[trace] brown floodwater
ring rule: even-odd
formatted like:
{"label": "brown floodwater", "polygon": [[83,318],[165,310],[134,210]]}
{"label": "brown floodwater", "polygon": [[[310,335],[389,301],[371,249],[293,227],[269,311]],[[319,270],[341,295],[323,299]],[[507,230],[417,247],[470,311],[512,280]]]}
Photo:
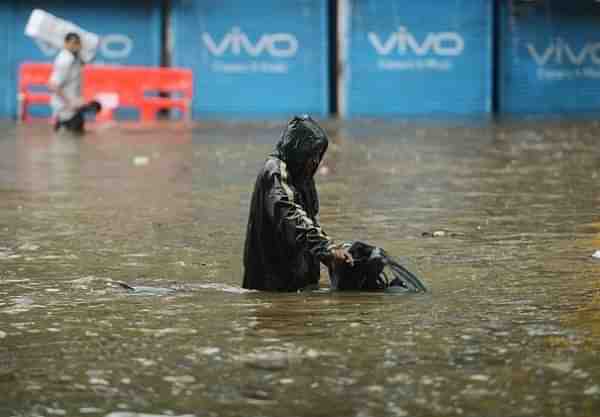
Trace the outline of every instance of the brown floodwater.
{"label": "brown floodwater", "polygon": [[[361,239],[385,248],[424,280],[430,293],[406,295],[329,292],[326,273],[322,274],[321,291],[295,294],[258,293],[240,290],[242,249],[250,195],[258,168],[277,140],[283,124],[205,124],[192,128],[163,125],[141,127],[122,125],[98,127],[81,139],[52,134],[46,125],[17,126],[9,122],[0,125],[0,416],[92,416],[131,417],[133,412],[163,415],[226,416],[600,416],[600,262],[590,256],[600,247],[600,124],[592,122],[539,122],[482,126],[425,126],[367,121],[359,123],[326,122],[333,143],[317,178],[322,204],[321,222],[328,233],[337,240]],[[131,295],[114,282],[178,288],[169,295]]]}

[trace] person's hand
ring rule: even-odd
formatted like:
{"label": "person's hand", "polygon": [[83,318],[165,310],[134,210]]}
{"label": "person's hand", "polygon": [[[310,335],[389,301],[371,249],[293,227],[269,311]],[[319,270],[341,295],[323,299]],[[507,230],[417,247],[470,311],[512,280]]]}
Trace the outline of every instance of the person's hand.
{"label": "person's hand", "polygon": [[355,264],[351,254],[345,249],[340,248],[338,249],[332,249],[332,253],[334,262],[345,263],[351,265]]}

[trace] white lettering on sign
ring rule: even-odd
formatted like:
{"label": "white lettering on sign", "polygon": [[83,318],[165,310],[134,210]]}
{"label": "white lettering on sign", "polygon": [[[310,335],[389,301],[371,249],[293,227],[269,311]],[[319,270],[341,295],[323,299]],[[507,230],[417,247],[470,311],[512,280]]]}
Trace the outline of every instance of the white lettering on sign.
{"label": "white lettering on sign", "polygon": [[422,57],[428,55],[434,55],[447,57],[458,56],[464,51],[465,45],[464,39],[459,33],[453,32],[429,32],[421,42],[405,27],[401,26],[397,31],[392,33],[387,39],[383,40],[374,32],[369,32],[367,36],[371,44],[379,55],[387,56],[396,51],[397,54],[404,55],[411,53],[417,56]]}
{"label": "white lettering on sign", "polygon": [[211,65],[211,70],[215,72],[227,74],[245,74],[252,73],[275,74],[286,74],[290,71],[288,65],[284,63],[253,61],[249,62],[233,63],[223,62],[219,60],[215,60]]}
{"label": "white lettering on sign", "polygon": [[101,38],[100,47],[100,55],[107,59],[124,59],[130,56],[134,46],[133,40],[127,36],[122,34],[109,34]]}
{"label": "white lettering on sign", "polygon": [[555,38],[543,51],[539,51],[532,42],[525,45],[530,55],[539,66],[545,66],[550,63],[561,65],[567,63],[576,66],[581,66],[585,64],[591,63],[595,65],[600,65],[600,42],[594,43],[587,43],[580,49],[577,48],[560,38]]}
{"label": "white lettering on sign", "polygon": [[297,39],[293,34],[287,33],[266,33],[262,35],[254,42],[238,27],[234,27],[219,41],[215,40],[210,34],[206,32],[202,34],[202,39],[206,47],[213,55],[221,57],[228,51],[233,55],[238,56],[246,54],[252,57],[257,57],[265,53],[273,57],[280,58],[290,58],[295,56],[299,47],[299,43]]}
{"label": "white lettering on sign", "polygon": [[[126,35],[122,34],[109,34],[102,37],[101,36],[98,53],[100,59],[114,60],[127,59],[131,54],[134,47],[134,43],[132,39]],[[46,43],[36,39],[36,43],[45,56],[50,57],[56,54],[59,51]]]}

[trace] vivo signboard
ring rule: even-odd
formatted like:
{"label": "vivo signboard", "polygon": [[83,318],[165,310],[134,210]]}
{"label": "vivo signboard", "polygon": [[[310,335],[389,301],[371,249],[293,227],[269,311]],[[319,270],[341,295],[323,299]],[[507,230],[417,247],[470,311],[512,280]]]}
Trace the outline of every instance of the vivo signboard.
{"label": "vivo signboard", "polygon": [[173,43],[173,65],[194,69],[195,81],[193,112],[196,117],[281,116],[296,113],[310,113],[322,116],[328,114],[328,43],[327,0],[291,0],[283,2],[275,0],[259,0],[252,2],[241,0],[207,0],[202,2],[190,0],[174,0],[172,15]]}
{"label": "vivo signboard", "polygon": [[91,3],[80,3],[62,0],[10,0],[0,4],[0,20],[3,13],[12,16],[7,25],[13,41],[6,44],[10,62],[8,66],[11,80],[8,92],[9,106],[0,110],[4,115],[14,117],[16,113],[16,86],[19,63],[26,61],[52,61],[58,51],[48,45],[25,36],[24,29],[32,10],[38,7],[56,16],[73,22],[84,29],[102,36],[94,64],[127,65],[141,65],[156,66],[160,64],[161,48],[161,0],[141,0],[127,1],[107,0]]}
{"label": "vivo signboard", "polygon": [[443,3],[438,0],[423,0],[416,2],[405,0],[340,0],[338,8],[340,50],[342,70],[338,86],[341,115],[348,117],[373,116],[397,116],[401,117],[445,115],[454,116],[476,116],[487,115],[491,110],[492,21],[492,0],[463,0]]}
{"label": "vivo signboard", "polygon": [[523,115],[570,115],[600,112],[600,17],[600,3],[589,1],[566,2],[558,0],[547,0],[543,2],[527,3],[512,1],[503,2],[500,8],[500,26],[499,35],[500,57],[498,77],[499,109],[502,114],[518,116]]}

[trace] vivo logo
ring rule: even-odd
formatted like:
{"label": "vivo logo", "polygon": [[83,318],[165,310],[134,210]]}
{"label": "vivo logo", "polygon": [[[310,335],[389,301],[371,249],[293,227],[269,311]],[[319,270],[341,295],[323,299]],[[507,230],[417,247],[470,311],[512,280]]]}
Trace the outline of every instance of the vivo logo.
{"label": "vivo logo", "polygon": [[[128,58],[133,50],[134,44],[133,40],[124,34],[108,34],[108,35],[101,37],[98,52],[99,57],[106,59],[116,60]],[[56,49],[43,42],[35,40],[38,46],[44,55],[51,57],[57,53]]]}
{"label": "vivo logo", "polygon": [[233,27],[220,41],[216,41],[209,33],[203,33],[202,38],[208,50],[215,56],[222,56],[228,51],[232,54],[238,56],[244,53],[253,57],[257,57],[265,53],[273,57],[282,58],[289,58],[295,56],[299,47],[298,39],[293,35],[289,33],[265,33],[254,42],[250,40],[246,34],[238,27]]}
{"label": "vivo logo", "polygon": [[133,49],[134,43],[132,39],[125,35],[121,34],[109,34],[101,38],[100,46],[99,49],[102,56],[107,59],[123,59],[129,57]]}
{"label": "vivo logo", "polygon": [[558,38],[551,42],[546,49],[542,51],[538,51],[532,43],[527,44],[528,51],[531,56],[539,66],[544,66],[549,63],[560,64],[569,63],[576,66],[580,66],[589,61],[596,65],[600,65],[600,43],[587,43],[579,50],[560,38]]}
{"label": "vivo logo", "polygon": [[459,56],[464,50],[464,40],[462,36],[455,32],[430,32],[420,43],[416,38],[407,28],[400,26],[397,32],[393,32],[387,39],[382,40],[375,32],[368,32],[368,39],[379,55],[387,56],[394,51],[401,55],[412,53],[418,56],[425,56],[429,54],[434,54],[440,56]]}

